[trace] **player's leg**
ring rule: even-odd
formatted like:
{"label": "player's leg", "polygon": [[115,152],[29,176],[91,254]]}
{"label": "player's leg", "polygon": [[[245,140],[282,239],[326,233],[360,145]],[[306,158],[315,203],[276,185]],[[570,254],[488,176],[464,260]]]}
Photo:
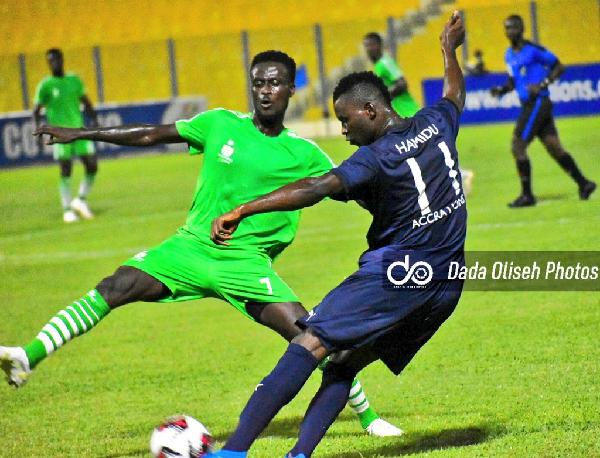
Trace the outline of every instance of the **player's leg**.
{"label": "player's leg", "polygon": [[[289,341],[300,334],[301,330],[296,321],[308,313],[304,307],[298,302],[264,303],[253,302],[246,304],[246,310],[257,322],[270,328]],[[362,427],[368,434],[381,437],[401,435],[403,431],[380,417],[370,403],[358,378],[353,378],[351,391],[345,400],[358,418]]]}
{"label": "player's leg", "polygon": [[596,188],[596,183],[586,178],[582,173],[576,163],[571,154],[564,149],[561,143],[553,122],[551,126],[545,134],[540,136],[541,141],[548,152],[567,174],[569,174],[579,187],[579,195],[582,200],[587,200]]}
{"label": "player's leg", "polygon": [[331,363],[325,370],[322,385],[312,401],[304,417],[300,430],[298,441],[290,453],[292,457],[302,455],[309,457],[341,410],[353,376],[376,359],[381,359],[395,375],[400,374],[418,352],[429,340],[453,312],[460,296],[461,287],[457,285],[439,285],[423,306],[417,308],[403,318],[388,331],[371,343],[351,352],[341,352],[333,355]]}
{"label": "player's leg", "polygon": [[[60,170],[60,174],[59,191],[61,203],[63,210],[63,221],[66,223],[71,223],[77,221],[77,216],[73,211],[70,206],[72,199],[71,190],[72,160],[69,158],[60,158],[58,159]],[[63,147],[64,145],[54,145]]]}
{"label": "player's leg", "polygon": [[342,410],[348,398],[353,392],[353,383],[357,374],[370,363],[378,359],[378,355],[368,347],[364,347],[352,352],[343,352],[332,355],[328,364],[324,371],[320,388],[312,399],[302,421],[297,442],[288,455],[293,458],[302,455],[309,457]]}
{"label": "player's leg", "polygon": [[8,383],[17,387],[25,383],[31,371],[49,355],[69,341],[88,332],[100,322],[114,308],[135,301],[156,301],[169,294],[169,290],[163,283],[142,271],[129,266],[122,266],[112,275],[102,280],[95,288],[54,315],[31,342],[23,347],[0,347],[0,358]]}
{"label": "player's leg", "polygon": [[525,207],[535,205],[536,201],[532,191],[531,176],[531,164],[527,152],[527,147],[532,140],[536,133],[536,124],[540,121],[541,100],[539,101],[526,103],[522,108],[514,130],[511,145],[511,150],[516,166],[521,186],[521,194],[513,201],[509,203],[509,207],[514,208]]}
{"label": "player's leg", "polygon": [[231,457],[245,457],[249,448],[283,406],[290,402],[300,390],[311,374],[317,367],[320,361],[328,355],[328,351],[321,343],[317,337],[313,335],[308,330],[303,332],[294,339],[271,373],[258,384],[240,416],[237,428],[224,445],[223,450],[216,452],[213,456],[226,458]]}
{"label": "player's leg", "polygon": [[537,203],[532,191],[531,178],[531,164],[527,152],[527,147],[529,142],[516,135],[512,138],[511,151],[515,160],[517,170],[521,186],[521,194],[513,201],[509,203],[509,207],[514,208],[532,206]]}
{"label": "player's leg", "polygon": [[93,186],[98,170],[98,162],[97,157],[94,153],[94,147],[92,142],[86,141],[74,142],[74,147],[77,148],[76,152],[80,158],[84,166],[84,177],[83,177],[79,187],[78,195],[71,203],[71,208],[76,211],[79,215],[85,219],[90,219],[94,216],[89,207],[87,202],[87,198]]}

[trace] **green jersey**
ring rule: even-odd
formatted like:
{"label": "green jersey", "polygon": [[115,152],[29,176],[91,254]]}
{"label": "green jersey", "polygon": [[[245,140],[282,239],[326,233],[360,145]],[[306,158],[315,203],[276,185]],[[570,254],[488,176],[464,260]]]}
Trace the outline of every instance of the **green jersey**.
{"label": "green jersey", "polygon": [[84,125],[83,118],[80,107],[80,99],[85,93],[85,88],[81,79],[76,74],[67,74],[62,77],[49,76],[42,80],[37,87],[35,97],[35,103],[42,105],[46,108],[46,115],[48,123],[56,126],[65,127],[81,127]]}
{"label": "green jersey", "polygon": [[[404,76],[402,70],[391,56],[384,54],[374,65],[374,73],[383,80],[384,83],[389,89],[396,81]],[[420,108],[408,91],[407,91],[395,97],[392,101],[392,106],[397,113],[404,117],[409,117],[414,115]]]}
{"label": "green jersey", "polygon": [[[245,202],[249,201],[299,179],[311,176],[319,176],[329,171],[333,166],[331,159],[312,141],[300,137],[286,128],[276,137],[266,136],[255,127],[251,115],[222,109],[217,109],[204,112],[188,120],[176,121],[177,132],[188,142],[190,154],[204,153],[204,159],[202,169],[198,178],[194,199],[185,224],[181,230],[194,234],[199,240],[212,244],[209,237],[213,219]],[[292,242],[297,231],[300,211],[258,214],[243,220],[230,242],[230,247],[259,249],[273,258]]]}

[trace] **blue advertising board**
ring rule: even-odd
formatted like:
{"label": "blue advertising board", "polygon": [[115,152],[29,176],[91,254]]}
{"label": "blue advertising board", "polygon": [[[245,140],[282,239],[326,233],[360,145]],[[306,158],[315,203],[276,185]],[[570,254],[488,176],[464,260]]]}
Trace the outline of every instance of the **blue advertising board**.
{"label": "blue advertising board", "polygon": [[[553,103],[555,116],[574,116],[600,114],[600,63],[591,64],[566,66],[566,70],[559,80],[550,85],[550,97]],[[467,76],[465,80],[467,92],[464,111],[461,118],[461,124],[477,124],[516,120],[520,110],[520,102],[515,91],[498,98],[491,95],[489,91],[493,86],[503,85],[507,81],[508,77],[506,73],[492,73],[481,76]],[[423,80],[423,92],[426,105],[430,105],[437,102],[442,95],[443,79],[437,78]]]}

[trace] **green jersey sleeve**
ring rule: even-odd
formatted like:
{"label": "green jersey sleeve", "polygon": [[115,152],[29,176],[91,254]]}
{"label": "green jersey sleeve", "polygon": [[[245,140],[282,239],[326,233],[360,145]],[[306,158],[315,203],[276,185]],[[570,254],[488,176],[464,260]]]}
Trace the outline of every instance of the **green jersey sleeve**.
{"label": "green jersey sleeve", "polygon": [[207,137],[216,120],[217,114],[217,110],[210,110],[199,114],[189,119],[176,121],[175,125],[180,136],[185,139],[189,146],[189,150],[190,154],[194,154],[203,153]]}
{"label": "green jersey sleeve", "polygon": [[37,85],[34,98],[34,104],[46,105],[47,103],[47,95],[48,93],[47,88],[46,79],[44,79]]}
{"label": "green jersey sleeve", "polygon": [[312,155],[312,160],[309,166],[309,176],[314,177],[320,176],[330,171],[335,165],[329,156],[317,145],[313,143],[314,147]]}
{"label": "green jersey sleeve", "polygon": [[403,73],[398,65],[390,56],[384,54],[375,64],[374,72],[378,76],[383,80],[385,85],[389,87],[396,82],[399,78],[403,77]]}
{"label": "green jersey sleeve", "polygon": [[78,90],[79,98],[83,97],[86,93],[85,85],[84,85],[83,81],[79,76],[75,75],[75,77],[77,82],[77,86]]}

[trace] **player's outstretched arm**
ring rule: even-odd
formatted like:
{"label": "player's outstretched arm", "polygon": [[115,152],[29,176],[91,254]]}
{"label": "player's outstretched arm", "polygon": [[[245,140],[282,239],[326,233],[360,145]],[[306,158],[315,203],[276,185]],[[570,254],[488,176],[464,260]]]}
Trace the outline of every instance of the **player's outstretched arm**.
{"label": "player's outstretched arm", "polygon": [[456,49],[464,42],[465,32],[463,21],[458,11],[455,10],[451,17],[445,25],[440,37],[441,46],[444,59],[444,80],[443,97],[447,98],[456,104],[458,108],[462,111],[465,101],[465,86],[464,77],[456,56]]}
{"label": "player's outstretched arm", "polygon": [[174,124],[167,125],[141,125],[119,126],[103,128],[65,128],[50,126],[43,126],[35,130],[34,135],[38,136],[45,135],[50,136],[45,144],[64,143],[68,143],[78,140],[83,139],[106,142],[120,145],[137,146],[148,146],[165,143],[177,143],[186,141],[179,134]]}
{"label": "player's outstretched arm", "polygon": [[344,190],[343,184],[339,178],[331,172],[320,177],[303,179],[287,185],[252,201],[241,205],[229,212],[213,220],[211,231],[211,239],[216,243],[222,245],[228,245],[228,241],[242,220],[247,217],[260,213],[295,210],[314,205],[326,197],[338,194]]}

